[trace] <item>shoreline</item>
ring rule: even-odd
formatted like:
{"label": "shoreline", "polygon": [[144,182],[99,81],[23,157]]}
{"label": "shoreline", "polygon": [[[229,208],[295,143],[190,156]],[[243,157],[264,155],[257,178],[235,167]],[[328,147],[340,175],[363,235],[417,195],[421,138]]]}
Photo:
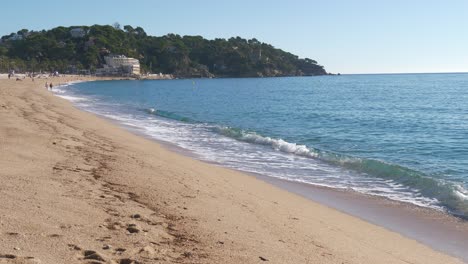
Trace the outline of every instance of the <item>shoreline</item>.
{"label": "shoreline", "polygon": [[468,261],[468,253],[464,251],[468,246],[468,221],[455,215],[435,209],[390,199],[385,197],[370,195],[348,190],[338,189],[301,182],[298,182],[226,167],[221,163],[210,161],[198,156],[190,150],[178,146],[172,142],[161,140],[149,135],[130,125],[123,124],[118,120],[79,108],[80,110],[85,111],[111,122],[137,135],[156,142],[168,150],[200,161],[243,173],[259,179],[270,184],[331,208],[385,228],[416,240],[435,249]]}
{"label": "shoreline", "polygon": [[369,195],[353,191],[339,189],[283,179],[256,173],[228,168],[219,163],[207,161],[188,150],[178,146],[171,142],[160,140],[144,133],[133,127],[121,123],[117,120],[89,112],[94,115],[109,121],[131,132],[136,135],[156,142],[169,151],[210,164],[249,175],[288,192],[299,195],[309,200],[371,223],[400,234],[429,246],[434,249],[462,259],[468,261],[468,226],[467,220],[439,210],[394,200],[384,197]]}
{"label": "shoreline", "polygon": [[[174,143],[157,139],[140,131],[134,127],[123,124],[119,121],[90,111],[90,113],[113,123],[130,131],[134,134],[156,142],[168,150],[203,162],[249,175],[281,189],[342,212],[416,240],[434,249],[462,259],[468,262],[468,254],[465,250],[468,246],[468,221],[446,212],[409,203],[394,200],[384,197],[369,195],[353,191],[338,189],[306,183],[293,181],[226,167],[219,163],[206,160],[187,149],[178,146]],[[79,109],[87,112],[86,109]]]}
{"label": "shoreline", "polygon": [[84,263],[97,254],[107,263],[129,259],[147,263],[157,262],[166,263],[254,263],[268,260],[273,263],[460,263],[463,262],[398,234],[279,188],[249,175],[209,164],[169,151],[159,144],[125,130],[90,113],[77,110],[71,103],[44,91],[42,82],[0,80],[0,115],[4,121],[0,126],[0,134],[6,159],[0,161],[0,165],[7,169],[0,174],[6,188],[0,189],[0,196],[3,200],[1,233],[7,235],[0,243],[0,256],[14,256],[12,263],[27,263],[31,256],[46,263]]}
{"label": "shoreline", "polygon": [[273,185],[302,196],[313,201],[379,226],[394,232],[398,233],[427,245],[434,249],[468,261],[468,252],[465,251],[468,246],[468,222],[453,215],[430,208],[423,207],[398,201],[394,201],[384,197],[380,197],[344,190],[338,190],[326,187],[316,186],[309,184],[278,179],[262,175],[257,175],[258,178]]}

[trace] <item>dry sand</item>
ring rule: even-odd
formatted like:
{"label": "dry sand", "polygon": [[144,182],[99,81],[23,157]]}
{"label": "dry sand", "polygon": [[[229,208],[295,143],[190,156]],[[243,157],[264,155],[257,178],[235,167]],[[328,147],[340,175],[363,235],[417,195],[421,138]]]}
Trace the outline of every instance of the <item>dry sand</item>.
{"label": "dry sand", "polygon": [[[105,120],[76,109],[68,102],[53,95],[43,88],[45,79],[17,81],[1,79],[0,87],[0,263],[461,263],[461,261],[433,250],[413,240],[277,188],[248,175],[191,159],[169,151],[157,143],[130,133]],[[56,79],[52,83],[63,82],[71,78]]]}

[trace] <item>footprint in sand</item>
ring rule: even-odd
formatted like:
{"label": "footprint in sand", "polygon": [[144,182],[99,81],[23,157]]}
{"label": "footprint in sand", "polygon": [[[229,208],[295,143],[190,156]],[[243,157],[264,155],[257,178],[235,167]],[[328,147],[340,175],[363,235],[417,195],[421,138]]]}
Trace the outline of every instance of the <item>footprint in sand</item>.
{"label": "footprint in sand", "polygon": [[17,257],[16,255],[8,254],[0,254],[0,259],[16,259]]}
{"label": "footprint in sand", "polygon": [[0,254],[0,263],[6,263],[25,264],[42,264],[42,262],[40,260],[33,257],[21,257],[11,254]]}
{"label": "footprint in sand", "polygon": [[126,230],[130,233],[138,233],[142,230],[141,229],[138,225],[134,224],[129,224]]}
{"label": "footprint in sand", "polygon": [[119,262],[119,264],[140,264],[140,262],[130,259],[126,258],[125,259],[121,259]]}
{"label": "footprint in sand", "polygon": [[101,253],[98,252],[93,250],[85,250],[83,254],[84,254],[84,259],[87,260],[93,260],[103,262],[105,262],[109,260],[109,258]]}

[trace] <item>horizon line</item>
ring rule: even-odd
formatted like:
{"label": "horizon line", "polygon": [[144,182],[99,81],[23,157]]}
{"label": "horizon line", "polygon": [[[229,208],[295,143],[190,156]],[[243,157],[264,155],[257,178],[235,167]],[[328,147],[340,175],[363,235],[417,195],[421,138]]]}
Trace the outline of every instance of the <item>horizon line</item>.
{"label": "horizon line", "polygon": [[336,75],[338,74],[343,75],[382,75],[401,74],[468,74],[468,71],[449,71],[445,72],[390,72],[372,73],[330,73]]}

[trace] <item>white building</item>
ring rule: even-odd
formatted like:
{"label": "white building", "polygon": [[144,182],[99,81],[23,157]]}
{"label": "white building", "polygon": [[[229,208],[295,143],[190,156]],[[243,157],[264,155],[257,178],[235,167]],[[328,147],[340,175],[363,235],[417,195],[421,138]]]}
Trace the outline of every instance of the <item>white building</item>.
{"label": "white building", "polygon": [[140,64],[138,60],[133,58],[128,58],[123,55],[112,55],[108,56],[105,56],[104,59],[106,63],[103,68],[97,69],[96,72],[97,75],[140,75]]}
{"label": "white building", "polygon": [[74,28],[70,30],[70,35],[71,33],[72,38],[81,38],[85,36],[86,35],[86,31],[82,28]]}
{"label": "white building", "polygon": [[22,40],[23,38],[23,36],[19,34],[16,34],[16,33],[11,37],[8,39],[14,41],[18,40]]}

